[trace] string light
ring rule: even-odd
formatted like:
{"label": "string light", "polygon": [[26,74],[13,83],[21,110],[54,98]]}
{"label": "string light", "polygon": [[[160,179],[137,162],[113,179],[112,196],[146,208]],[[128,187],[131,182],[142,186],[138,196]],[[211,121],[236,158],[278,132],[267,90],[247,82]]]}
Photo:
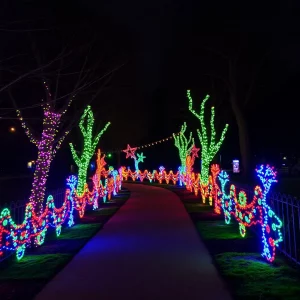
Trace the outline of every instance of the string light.
{"label": "string light", "polygon": [[281,230],[282,226],[282,222],[267,203],[267,194],[269,193],[272,183],[277,182],[276,177],[276,173],[272,167],[261,165],[259,169],[256,170],[258,178],[259,178],[262,184],[263,188],[256,186],[254,190],[254,195],[252,201],[248,203],[246,192],[240,191],[237,198],[236,193],[236,189],[235,185],[231,184],[229,194],[226,193],[225,188],[229,180],[228,174],[224,171],[220,172],[218,178],[220,182],[221,186],[219,190],[219,198],[220,200],[216,205],[220,204],[224,214],[226,224],[229,224],[232,216],[236,219],[239,224],[240,233],[243,238],[246,234],[246,228],[256,225],[260,225],[262,234],[261,238],[263,246],[262,256],[269,262],[273,262],[275,258],[276,247],[278,247],[279,243],[283,241],[283,238]]}
{"label": "string light", "polygon": [[68,129],[66,132],[65,130],[65,132],[58,141],[53,151],[53,157],[55,156],[57,152],[61,147],[62,144],[67,136],[70,132]]}
{"label": "string light", "polygon": [[[94,137],[93,136],[94,116],[92,111],[91,106],[87,106],[81,118],[79,123],[79,127],[83,136],[83,149],[81,159],[77,154],[72,143],[70,143],[70,146],[73,158],[75,162],[78,167],[78,180],[77,191],[80,195],[84,193],[87,174],[88,169],[90,161],[95,151],[95,149],[99,142],[100,138],[107,129],[111,122],[108,122],[102,130]],[[84,126],[86,123],[86,127]]]}
{"label": "string light", "polygon": [[[174,138],[174,135],[174,134],[172,135],[167,137],[163,139],[155,141],[156,142],[152,142],[148,144],[146,144],[142,146],[136,147],[137,151],[138,150],[149,147],[157,145],[157,144],[165,142],[170,140]],[[175,135],[179,135],[180,133],[180,132],[176,134]]]}
{"label": "string light", "polygon": [[[150,147],[163,143],[172,139],[173,139],[173,135],[168,137],[167,137],[163,139],[140,146],[135,147],[137,151],[138,150],[139,150]],[[123,149],[119,149],[121,150],[116,150],[104,151],[103,153],[107,154],[110,153],[110,154],[113,153],[117,153],[124,152]],[[181,132],[177,133],[174,135],[179,135],[180,133]]]}
{"label": "string light", "polygon": [[9,209],[4,209],[0,214],[0,258],[5,252],[12,251],[16,251],[16,256],[19,261],[24,255],[26,246],[31,245],[32,240],[34,246],[39,246],[44,243],[47,230],[50,226],[55,228],[57,236],[60,234],[62,224],[65,222],[69,215],[70,209],[68,198],[69,190],[66,190],[64,202],[61,208],[57,209],[54,204],[54,200],[52,196],[48,196],[45,209],[40,216],[35,213],[33,204],[30,202],[26,205],[24,221],[18,226],[12,219]]}
{"label": "string light", "polygon": [[[195,159],[195,155],[190,155],[187,157],[186,164],[187,167],[185,172],[177,171],[175,174],[172,170],[168,173],[162,165],[157,172],[156,170],[151,172],[147,170],[142,171],[140,170],[131,171],[130,168],[120,167],[119,173],[124,181],[129,179],[130,177],[133,181],[140,180],[142,183],[145,178],[151,182],[156,180],[160,183],[165,182],[168,184],[172,181],[174,185],[175,184],[180,181],[182,181],[188,190],[192,192],[197,196],[199,191],[201,191],[200,179],[200,175],[198,172],[197,174],[193,172],[193,167]],[[210,177],[210,182],[212,183],[216,182],[217,173],[213,172],[216,167],[213,164],[212,169],[212,174]],[[209,192],[213,195],[217,195],[217,189],[216,185],[211,185]],[[212,200],[213,198],[211,195],[210,197]],[[211,178],[212,175],[215,178]],[[211,201],[209,204],[212,205]],[[193,152],[196,153],[196,151]]]}
{"label": "string light", "polygon": [[211,109],[211,117],[210,121],[211,133],[210,140],[209,140],[206,127],[204,114],[205,112],[205,104],[209,98],[208,94],[201,103],[200,114],[197,113],[193,108],[193,101],[189,90],[187,90],[187,95],[189,102],[189,109],[199,120],[201,129],[197,129],[198,136],[202,147],[201,156],[201,178],[203,186],[206,187],[208,186],[209,176],[209,167],[211,162],[220,148],[225,138],[226,133],[228,129],[228,123],[223,130],[219,141],[216,143],[216,132],[214,126],[215,110],[213,106]]}
{"label": "string light", "polygon": [[21,121],[21,125],[23,128],[25,132],[25,133],[29,139],[31,143],[36,144],[34,145],[38,146],[38,142],[36,138],[34,137],[29,128],[22,117],[21,114],[20,110],[16,110],[17,115],[20,121]]}
{"label": "string light", "polygon": [[[277,182],[276,178],[277,174],[272,167],[261,165],[259,169],[256,170],[258,178],[261,180],[264,189],[263,190],[262,204],[263,210],[262,238],[263,248],[262,256],[271,262],[275,260],[275,253],[276,249],[279,245],[279,243],[283,241],[283,238],[281,230],[283,223],[276,214],[267,203],[267,194],[269,193],[272,183]],[[276,236],[274,239],[274,235]]]}

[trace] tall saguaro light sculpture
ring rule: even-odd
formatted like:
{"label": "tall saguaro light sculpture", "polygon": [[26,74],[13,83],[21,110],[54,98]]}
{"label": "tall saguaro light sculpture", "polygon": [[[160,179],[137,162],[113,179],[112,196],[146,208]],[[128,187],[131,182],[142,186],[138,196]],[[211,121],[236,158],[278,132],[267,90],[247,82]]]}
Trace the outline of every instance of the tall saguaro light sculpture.
{"label": "tall saguaro light sculpture", "polygon": [[172,134],[175,142],[175,146],[178,148],[181,165],[182,169],[185,169],[186,165],[186,159],[194,145],[194,138],[192,137],[192,133],[191,131],[188,139],[185,135],[185,134],[187,127],[186,122],[184,122],[184,123],[181,127],[181,129],[179,135]]}
{"label": "tall saguaro light sculpture", "polygon": [[81,118],[79,123],[79,127],[82,133],[83,137],[83,150],[80,159],[72,143],[70,143],[70,146],[73,158],[75,162],[78,167],[78,176],[77,193],[81,195],[84,191],[84,187],[86,182],[87,173],[90,161],[95,152],[96,147],[99,142],[100,138],[107,129],[111,122],[108,122],[102,130],[93,138],[94,115],[92,111],[91,106],[87,106]]}
{"label": "tall saguaro light sculpture", "polygon": [[210,164],[215,156],[219,150],[225,138],[226,133],[228,129],[229,124],[226,124],[223,130],[219,141],[216,141],[216,133],[214,125],[215,111],[214,107],[211,107],[211,111],[210,126],[211,127],[210,134],[210,139],[208,136],[208,131],[205,122],[205,105],[209,98],[208,94],[201,103],[200,111],[199,115],[193,108],[193,101],[189,90],[187,90],[187,95],[189,102],[189,111],[193,114],[199,119],[200,123],[200,129],[197,129],[198,136],[201,144],[201,158],[202,162],[201,167],[201,184],[204,186],[208,186],[209,180],[209,168]]}
{"label": "tall saguaro light sculpture", "polygon": [[[180,175],[186,171],[186,161],[187,157],[190,153],[194,145],[194,138],[192,137],[192,133],[191,131],[188,139],[185,135],[185,134],[187,127],[186,122],[184,122],[184,123],[181,127],[180,133],[176,136],[173,132],[173,137],[175,142],[175,146],[178,148],[181,165],[179,168]],[[180,178],[179,185],[182,186],[182,182]]]}

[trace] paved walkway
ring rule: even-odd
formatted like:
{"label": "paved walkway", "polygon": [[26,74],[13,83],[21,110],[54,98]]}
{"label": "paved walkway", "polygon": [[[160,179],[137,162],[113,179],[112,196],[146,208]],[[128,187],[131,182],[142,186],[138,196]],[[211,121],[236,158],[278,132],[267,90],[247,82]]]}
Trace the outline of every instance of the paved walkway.
{"label": "paved walkway", "polygon": [[191,220],[179,198],[173,192],[160,188],[135,184],[124,185],[131,191],[131,197],[121,208],[72,260],[41,292],[36,299],[63,300],[70,299],[74,300],[79,299],[94,300],[92,299],[113,300],[127,299],[132,300],[166,300],[213,299],[224,300],[231,299],[218,275],[207,250],[199,238]]}

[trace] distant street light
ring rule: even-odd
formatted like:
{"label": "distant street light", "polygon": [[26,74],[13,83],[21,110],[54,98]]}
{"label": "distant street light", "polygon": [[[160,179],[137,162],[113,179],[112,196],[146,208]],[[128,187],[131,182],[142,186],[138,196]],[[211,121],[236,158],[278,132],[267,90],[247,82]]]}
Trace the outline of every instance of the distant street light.
{"label": "distant street light", "polygon": [[16,131],[15,127],[10,127],[9,131],[10,129],[10,132],[15,132]]}
{"label": "distant street light", "polygon": [[27,164],[27,168],[32,169],[34,167],[35,163],[35,161],[31,160],[33,161],[29,161]]}

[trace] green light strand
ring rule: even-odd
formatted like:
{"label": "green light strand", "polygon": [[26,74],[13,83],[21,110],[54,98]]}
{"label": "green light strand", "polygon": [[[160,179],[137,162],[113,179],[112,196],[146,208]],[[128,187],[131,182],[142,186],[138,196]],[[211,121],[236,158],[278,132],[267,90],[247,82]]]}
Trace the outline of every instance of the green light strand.
{"label": "green light strand", "polygon": [[184,122],[184,123],[181,127],[180,133],[179,135],[175,135],[173,132],[173,137],[175,142],[175,146],[177,147],[179,151],[179,155],[181,163],[181,167],[185,169],[186,165],[186,159],[188,155],[189,155],[191,150],[194,145],[194,139],[192,136],[192,132],[190,132],[189,139],[186,138],[185,134],[187,127],[186,122]]}
{"label": "green light strand", "polygon": [[79,124],[79,127],[82,133],[84,143],[83,148],[82,155],[83,156],[79,157],[72,143],[70,143],[70,147],[73,158],[75,162],[78,167],[78,178],[77,193],[81,195],[84,191],[84,187],[86,182],[87,173],[90,161],[95,152],[98,143],[101,137],[111,123],[109,121],[102,130],[93,138],[94,116],[91,107],[88,105],[81,117]]}
{"label": "green light strand", "polygon": [[200,125],[201,129],[197,129],[198,136],[202,147],[201,152],[201,158],[202,162],[201,167],[201,180],[204,185],[208,185],[209,175],[209,168],[210,164],[215,156],[219,150],[225,138],[226,133],[228,129],[228,123],[223,130],[219,141],[216,144],[216,133],[214,124],[215,116],[215,110],[213,106],[211,109],[211,117],[210,121],[211,133],[210,141],[208,140],[208,136],[205,121],[205,105],[209,98],[209,94],[205,97],[201,104],[200,111],[199,115],[193,108],[193,102],[192,98],[190,94],[190,90],[187,90],[187,95],[189,102],[189,108],[190,112],[196,116],[200,121]]}

